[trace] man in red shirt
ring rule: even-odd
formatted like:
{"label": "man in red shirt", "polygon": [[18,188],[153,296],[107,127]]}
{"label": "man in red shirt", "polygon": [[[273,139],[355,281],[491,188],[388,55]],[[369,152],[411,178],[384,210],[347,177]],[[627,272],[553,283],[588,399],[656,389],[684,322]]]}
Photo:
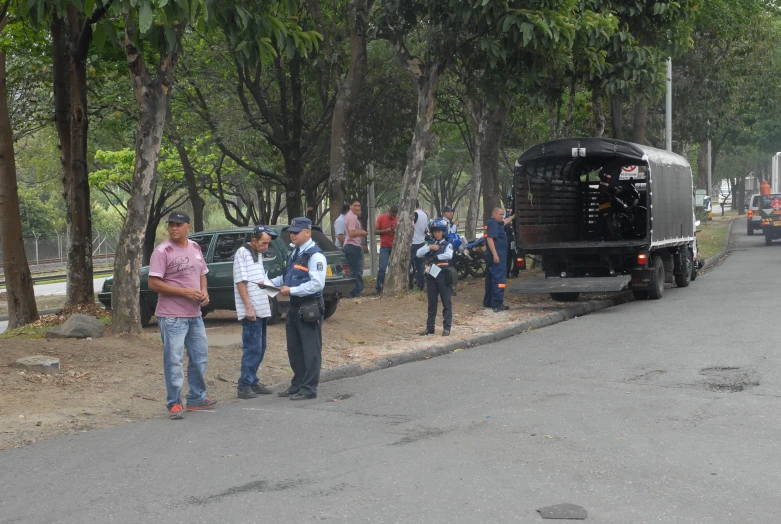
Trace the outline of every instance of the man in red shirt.
{"label": "man in red shirt", "polygon": [[390,206],[388,213],[380,215],[376,220],[375,233],[380,235],[380,243],[379,264],[376,288],[376,293],[381,294],[383,289],[386,271],[390,257],[395,237],[395,231],[398,220],[398,206]]}

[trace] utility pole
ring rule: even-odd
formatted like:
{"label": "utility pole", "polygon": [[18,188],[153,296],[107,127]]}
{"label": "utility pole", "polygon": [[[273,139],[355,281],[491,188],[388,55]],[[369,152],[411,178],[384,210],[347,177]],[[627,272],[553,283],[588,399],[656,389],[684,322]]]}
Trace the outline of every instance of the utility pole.
{"label": "utility pole", "polygon": [[376,212],[374,177],[374,165],[370,163],[368,167],[369,184],[368,203],[368,224],[369,240],[368,244],[370,253],[370,269],[372,277],[377,275],[378,257],[375,232]]}
{"label": "utility pole", "polygon": [[712,187],[712,168],[711,170],[712,163],[712,159],[711,140],[709,137],[707,144],[707,162],[708,190],[708,195],[711,195]]}
{"label": "utility pole", "polygon": [[668,58],[667,63],[666,86],[666,124],[665,128],[666,150],[672,152],[672,63],[671,58]]}

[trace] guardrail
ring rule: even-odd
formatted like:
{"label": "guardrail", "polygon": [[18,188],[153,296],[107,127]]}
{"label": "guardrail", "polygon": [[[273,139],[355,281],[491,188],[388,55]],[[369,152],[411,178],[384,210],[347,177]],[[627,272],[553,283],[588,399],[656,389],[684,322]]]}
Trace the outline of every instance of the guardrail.
{"label": "guardrail", "polygon": [[[62,274],[58,275],[52,275],[41,277],[36,277],[32,278],[33,284],[40,283],[65,280],[67,279],[67,274]],[[113,270],[93,271],[93,277],[108,276],[113,275]],[[5,279],[0,282],[0,287],[5,287]]]}

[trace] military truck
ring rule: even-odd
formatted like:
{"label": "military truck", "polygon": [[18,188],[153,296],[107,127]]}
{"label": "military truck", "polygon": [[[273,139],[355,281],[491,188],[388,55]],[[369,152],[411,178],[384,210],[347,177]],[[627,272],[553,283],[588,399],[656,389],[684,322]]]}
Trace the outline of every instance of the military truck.
{"label": "military truck", "polygon": [[513,286],[512,291],[524,293],[549,293],[554,300],[575,301],[583,292],[607,292],[630,289],[637,299],[661,299],[667,284],[675,283],[679,287],[687,287],[696,273],[694,258],[693,184],[691,166],[681,156],[662,150],[618,140],[597,138],[572,138],[548,142],[534,146],[522,154],[515,164],[514,175],[515,212],[517,219],[516,241],[523,246],[527,255],[541,257],[545,278],[529,279]]}

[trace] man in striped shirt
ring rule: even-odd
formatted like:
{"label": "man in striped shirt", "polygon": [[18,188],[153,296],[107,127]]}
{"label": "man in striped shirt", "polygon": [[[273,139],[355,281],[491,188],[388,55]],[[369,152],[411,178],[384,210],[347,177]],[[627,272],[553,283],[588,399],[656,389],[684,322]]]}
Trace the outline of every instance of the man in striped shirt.
{"label": "man in striped shirt", "polygon": [[234,257],[233,271],[235,303],[238,320],[242,322],[242,361],[237,396],[241,399],[255,398],[260,394],[269,394],[273,392],[259,381],[257,374],[266,349],[267,319],[272,315],[268,297],[257,284],[269,281],[263,265],[263,255],[277,235],[274,230],[266,226],[256,226],[253,231],[250,242],[239,248]]}

